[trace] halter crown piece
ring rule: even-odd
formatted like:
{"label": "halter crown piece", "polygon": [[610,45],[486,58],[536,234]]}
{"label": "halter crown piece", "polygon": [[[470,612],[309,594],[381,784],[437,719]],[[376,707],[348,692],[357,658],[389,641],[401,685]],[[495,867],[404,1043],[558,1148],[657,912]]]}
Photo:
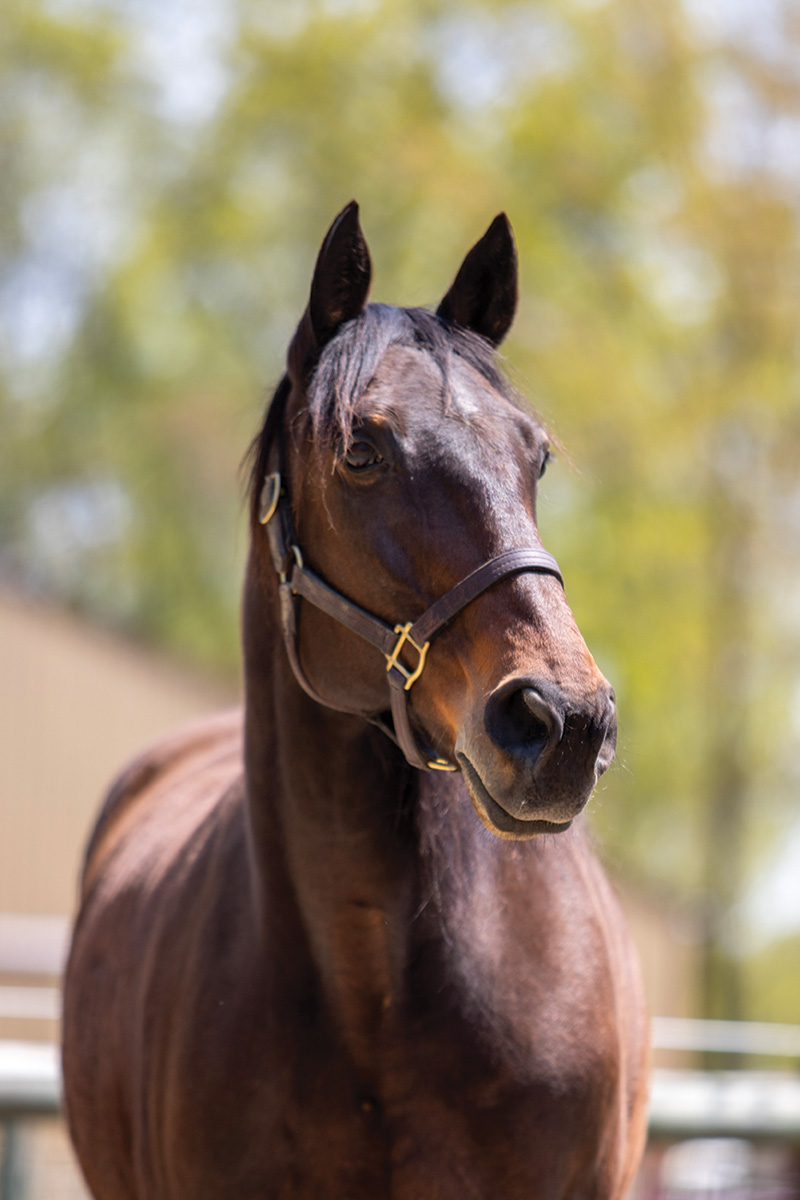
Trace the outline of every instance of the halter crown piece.
{"label": "halter crown piece", "polygon": [[291,507],[280,470],[267,473],[260,493],[259,522],[267,527],[272,560],[279,580],[280,615],[284,640],[291,667],[299,684],[311,698],[326,707],[332,707],[312,686],[300,665],[297,636],[297,597],[301,597],[376,647],[384,655],[390,688],[392,728],[378,715],[363,713],[400,747],[410,765],[422,770],[457,771],[458,766],[420,746],[408,720],[407,695],[424,670],[431,641],[460,611],[500,580],[527,571],[554,575],[563,586],[562,574],[554,557],[541,548],[523,548],[506,551],[480,566],[431,605],[419,618],[393,627],[345,597],[305,565],[296,537]]}

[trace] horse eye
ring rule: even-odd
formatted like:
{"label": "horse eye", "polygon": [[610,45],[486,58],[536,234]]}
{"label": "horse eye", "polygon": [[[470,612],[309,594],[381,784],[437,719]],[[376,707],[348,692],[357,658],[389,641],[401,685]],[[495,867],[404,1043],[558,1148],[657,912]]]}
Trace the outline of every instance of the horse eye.
{"label": "horse eye", "polygon": [[538,479],[541,479],[545,472],[546,468],[552,457],[551,451],[548,448],[544,453],[539,472]]}
{"label": "horse eye", "polygon": [[374,447],[368,442],[360,440],[353,443],[346,452],[344,458],[346,464],[350,469],[358,471],[381,462],[382,458]]}

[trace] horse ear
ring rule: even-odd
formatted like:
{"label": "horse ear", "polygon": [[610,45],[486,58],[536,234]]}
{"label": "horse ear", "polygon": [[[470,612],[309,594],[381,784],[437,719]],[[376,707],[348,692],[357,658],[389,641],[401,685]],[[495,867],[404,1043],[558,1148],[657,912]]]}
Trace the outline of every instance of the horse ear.
{"label": "horse ear", "polygon": [[477,333],[496,346],[503,340],[511,325],[516,311],[518,296],[518,269],[516,247],[510,223],[505,213],[500,213],[494,220],[485,234],[468,253],[453,283],[440,304],[437,313],[446,320]]}
{"label": "horse ear", "polygon": [[322,349],[343,323],[361,314],[365,308],[371,281],[371,262],[368,247],[360,226],[358,204],[352,200],[336,217],[325,236],[316,262],[308,305],[289,349],[290,376],[298,380],[306,377],[315,364]]}

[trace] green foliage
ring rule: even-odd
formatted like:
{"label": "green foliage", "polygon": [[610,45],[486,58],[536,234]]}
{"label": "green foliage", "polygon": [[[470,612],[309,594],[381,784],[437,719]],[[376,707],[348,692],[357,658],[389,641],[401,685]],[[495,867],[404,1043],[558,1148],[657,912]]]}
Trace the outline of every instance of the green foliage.
{"label": "green foliage", "polygon": [[800,959],[800,938],[796,935],[776,941],[753,956],[747,978],[748,988],[748,1007],[750,1011],[757,1012],[762,1020],[791,1024],[797,1022],[798,1000],[797,964]]}
{"label": "green foliage", "polygon": [[279,376],[285,345],[303,306],[316,247],[333,213],[355,194],[376,262],[376,298],[411,304],[436,302],[466,249],[501,208],[511,215],[521,250],[523,296],[507,352],[516,377],[567,447],[575,467],[559,463],[546,477],[540,513],[545,540],[562,562],[579,624],[618,690],[622,731],[618,765],[597,800],[597,820],[610,855],[621,865],[697,898],[702,913],[728,911],[755,859],[768,853],[792,789],[788,697],[800,666],[800,632],[791,611],[791,546],[797,547],[797,182],[780,158],[800,120],[796,76],[746,37],[705,31],[673,0],[515,3],[510,0],[330,0],[204,5],[183,15],[191,29],[210,19],[210,38],[195,37],[197,63],[181,58],[182,30],[162,32],[162,59],[147,56],[159,18],[133,6],[17,1],[5,7],[2,70],[0,309],[9,329],[0,343],[0,551],[5,569],[101,619],[191,658],[232,670],[237,656],[237,592],[245,539],[236,467],[258,420],[262,389]]}

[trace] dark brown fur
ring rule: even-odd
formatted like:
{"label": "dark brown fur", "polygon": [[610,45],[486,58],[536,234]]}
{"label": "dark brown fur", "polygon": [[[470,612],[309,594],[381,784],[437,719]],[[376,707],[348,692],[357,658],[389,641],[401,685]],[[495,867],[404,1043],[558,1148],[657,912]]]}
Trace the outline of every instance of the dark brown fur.
{"label": "dark brown fur", "polygon": [[[576,816],[613,752],[613,705],[555,579],[529,573],[501,583],[469,606],[437,640],[409,701],[415,727],[440,751],[473,768],[517,829],[553,829],[533,838],[490,829],[463,775],[415,772],[384,734],[359,716],[388,707],[381,654],[315,609],[301,608],[300,651],[304,671],[332,707],[321,707],[300,688],[289,667],[276,614],[276,583],[263,529],[254,519],[243,605],[246,710],[199,725],[150,751],[126,772],[111,791],[90,844],[65,991],[64,1034],[65,1097],[72,1136],[92,1193],[101,1200],[616,1200],[624,1194],[638,1160],[645,1129],[646,1029],[636,962],[619,909]],[[516,295],[512,241],[498,221],[471,253],[437,317],[392,316],[365,309],[370,264],[353,205],[333,225],[320,254],[309,307],[290,350],[289,371],[256,449],[256,492],[273,437],[284,436],[299,541],[315,569],[345,594],[391,623],[412,618],[475,566],[508,547],[535,544],[535,481],[547,441],[540,426],[511,401],[484,362],[509,325]],[[563,720],[563,734],[543,751],[515,743],[520,721],[504,701],[511,679],[512,697],[541,693]],[[347,387],[343,350],[388,321],[392,327],[370,371]],[[384,461],[365,475],[348,471],[345,448],[364,438],[379,445]],[[449,319],[475,331],[450,333]]]}

